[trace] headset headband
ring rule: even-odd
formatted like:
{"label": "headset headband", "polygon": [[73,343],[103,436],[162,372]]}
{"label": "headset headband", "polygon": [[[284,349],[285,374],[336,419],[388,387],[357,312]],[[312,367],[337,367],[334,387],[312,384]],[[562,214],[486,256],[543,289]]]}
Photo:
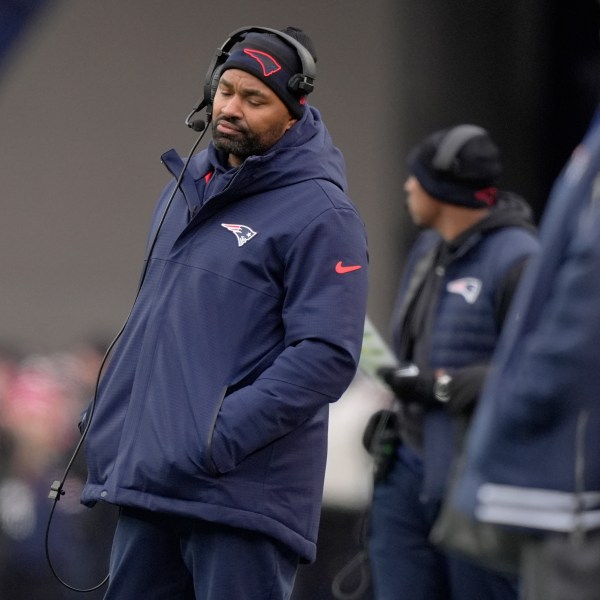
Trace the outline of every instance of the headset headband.
{"label": "headset headband", "polygon": [[[270,28],[254,26],[239,28],[231,33],[226,40],[216,52],[211,62],[205,78],[202,97],[197,105],[185,119],[185,124],[196,131],[203,131],[212,118],[212,106],[214,93],[217,85],[221,67],[229,57],[229,50],[237,43],[244,39],[247,34],[252,32],[273,34],[295,50],[301,62],[302,72],[294,74],[287,83],[288,87],[293,91],[300,91],[304,96],[314,91],[314,82],[316,78],[316,63],[309,50],[297,40],[284,32]],[[206,108],[206,122],[201,119],[192,120],[193,116],[202,110]]]}
{"label": "headset headband", "polygon": [[204,100],[206,107],[212,104],[213,81],[215,72],[225,63],[229,56],[229,50],[249,33],[268,33],[276,36],[293,48],[297,53],[302,65],[302,72],[294,75],[287,84],[293,91],[300,91],[304,94],[310,94],[314,89],[314,81],[316,77],[316,64],[310,52],[297,40],[283,32],[270,28],[251,26],[238,29],[231,33],[227,39],[216,52],[207,72],[204,85]]}
{"label": "headset headband", "polygon": [[460,150],[470,139],[487,134],[486,130],[478,126],[466,124],[457,126],[450,130],[442,140],[432,160],[432,164],[435,169],[443,171],[450,171],[457,155]]}

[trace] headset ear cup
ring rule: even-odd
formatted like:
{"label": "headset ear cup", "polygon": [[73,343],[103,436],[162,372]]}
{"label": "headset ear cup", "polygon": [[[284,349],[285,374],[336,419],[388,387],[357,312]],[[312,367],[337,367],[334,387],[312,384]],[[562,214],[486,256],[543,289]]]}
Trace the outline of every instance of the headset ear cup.
{"label": "headset ear cup", "polygon": [[[205,88],[206,114],[208,122],[212,121],[213,105],[214,99],[218,88],[220,77],[223,69],[222,65],[215,68],[212,73],[210,77],[210,86],[208,90]],[[208,93],[208,97],[206,97],[207,91]]]}
{"label": "headset ear cup", "polygon": [[223,70],[223,66],[221,66],[216,68],[213,74],[211,79],[210,92],[210,103],[212,106],[218,87],[220,78]]}

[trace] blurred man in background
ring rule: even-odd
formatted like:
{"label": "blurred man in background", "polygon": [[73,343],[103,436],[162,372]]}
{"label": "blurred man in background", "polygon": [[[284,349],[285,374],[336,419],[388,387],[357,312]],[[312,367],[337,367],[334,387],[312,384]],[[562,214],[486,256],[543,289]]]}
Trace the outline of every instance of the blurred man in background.
{"label": "blurred man in background", "polygon": [[[393,321],[393,348],[401,367],[383,369],[382,375],[396,396],[396,411],[375,415],[367,428],[365,444],[380,457],[373,498],[369,550],[377,600],[445,600],[452,597],[463,600],[510,600],[518,598],[514,582],[456,557],[443,554],[428,538],[445,493],[450,469],[459,447],[462,428],[473,410],[512,297],[525,264],[538,247],[529,207],[515,193],[499,192],[496,186],[502,169],[498,149],[485,129],[468,124],[434,132],[413,149],[408,158],[410,174],[405,184],[408,209],[415,224],[424,230],[411,251],[401,285]],[[390,440],[397,439],[389,453]],[[379,451],[383,443],[387,453]]]}

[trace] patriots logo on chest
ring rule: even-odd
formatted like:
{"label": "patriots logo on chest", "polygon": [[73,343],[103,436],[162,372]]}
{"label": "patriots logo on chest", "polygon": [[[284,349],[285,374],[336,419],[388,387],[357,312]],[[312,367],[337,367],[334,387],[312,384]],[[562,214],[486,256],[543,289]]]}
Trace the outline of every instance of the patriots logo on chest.
{"label": "patriots logo on chest", "polygon": [[471,277],[466,277],[448,282],[446,289],[448,292],[461,295],[467,303],[474,304],[479,296],[482,286],[481,280]]}
{"label": "patriots logo on chest", "polygon": [[235,235],[237,239],[238,247],[242,246],[252,238],[258,234],[249,227],[245,225],[237,224],[232,224],[222,223],[221,226],[230,231]]}

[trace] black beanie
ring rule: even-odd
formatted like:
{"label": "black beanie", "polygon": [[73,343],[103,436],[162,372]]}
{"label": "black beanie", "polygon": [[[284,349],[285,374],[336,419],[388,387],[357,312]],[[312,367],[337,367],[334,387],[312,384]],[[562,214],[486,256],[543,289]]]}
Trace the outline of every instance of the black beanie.
{"label": "black beanie", "polygon": [[472,208],[483,208],[495,205],[497,194],[497,182],[502,170],[498,148],[484,129],[473,125],[460,125],[433,133],[412,149],[408,156],[408,167],[428,194],[440,201]]}
{"label": "black beanie", "polygon": [[[293,76],[302,72],[302,62],[295,48],[276,35],[268,32],[251,32],[245,35],[244,39],[233,46],[227,59],[221,68],[219,75],[228,69],[235,68],[248,72],[259,79],[272,89],[287,107],[294,118],[300,119],[304,113],[305,97],[305,92],[291,90],[288,83]],[[292,27],[287,27],[281,31],[293,38],[308,50],[316,64],[316,56],[313,44],[309,37],[300,29]]]}

